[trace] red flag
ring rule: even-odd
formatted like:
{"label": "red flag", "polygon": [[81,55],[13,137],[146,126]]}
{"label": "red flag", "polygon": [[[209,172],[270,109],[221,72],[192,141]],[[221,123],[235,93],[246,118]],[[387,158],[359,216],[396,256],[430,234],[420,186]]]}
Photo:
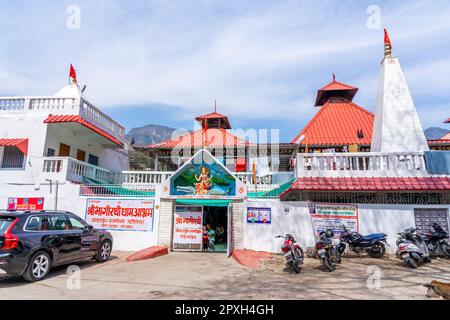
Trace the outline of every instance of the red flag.
{"label": "red flag", "polygon": [[388,45],[391,49],[392,47],[392,46],[390,38],[388,33],[386,29],[384,29],[384,39],[385,45]]}
{"label": "red flag", "polygon": [[77,84],[77,80],[76,71],[71,63],[70,67],[70,71],[69,75],[71,79],[72,77],[73,82],[76,84]]}

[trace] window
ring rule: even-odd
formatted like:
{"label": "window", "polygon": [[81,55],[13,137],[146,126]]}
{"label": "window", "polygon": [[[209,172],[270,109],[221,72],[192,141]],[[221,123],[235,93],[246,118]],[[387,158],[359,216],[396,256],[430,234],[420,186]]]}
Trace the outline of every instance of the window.
{"label": "window", "polygon": [[73,230],[84,230],[86,226],[79,220],[73,217],[70,217],[69,215],[69,221]]}
{"label": "window", "polygon": [[24,163],[25,157],[23,153],[16,147],[11,146],[7,146],[5,147],[4,147],[2,163],[1,164],[1,168],[6,169],[20,169],[24,168]]}
{"label": "window", "polygon": [[11,217],[0,217],[0,236],[4,236],[3,235],[15,220],[15,218]]}
{"label": "window", "polygon": [[93,165],[98,166],[99,158],[96,156],[90,154],[89,156],[88,163]]}
{"label": "window", "polygon": [[54,231],[71,230],[70,224],[69,223],[65,215],[61,214],[54,214],[56,215],[51,215],[49,219],[50,221],[49,231],[50,230]]}
{"label": "window", "polygon": [[42,231],[47,230],[47,228],[48,222],[46,217],[44,216],[31,216],[28,220],[26,225],[25,228],[26,231]]}
{"label": "window", "polygon": [[56,150],[54,149],[48,148],[47,153],[47,157],[54,157],[56,153]]}

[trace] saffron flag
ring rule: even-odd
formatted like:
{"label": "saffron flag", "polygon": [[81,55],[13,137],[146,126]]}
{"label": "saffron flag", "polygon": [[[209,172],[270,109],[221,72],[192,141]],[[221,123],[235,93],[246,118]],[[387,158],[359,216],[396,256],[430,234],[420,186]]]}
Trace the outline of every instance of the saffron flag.
{"label": "saffron flag", "polygon": [[384,39],[385,45],[388,45],[391,49],[392,47],[392,46],[390,38],[388,33],[386,29],[384,29]]}
{"label": "saffron flag", "polygon": [[71,79],[72,79],[75,84],[77,84],[77,80],[76,71],[72,64],[70,66],[70,71],[69,75]]}

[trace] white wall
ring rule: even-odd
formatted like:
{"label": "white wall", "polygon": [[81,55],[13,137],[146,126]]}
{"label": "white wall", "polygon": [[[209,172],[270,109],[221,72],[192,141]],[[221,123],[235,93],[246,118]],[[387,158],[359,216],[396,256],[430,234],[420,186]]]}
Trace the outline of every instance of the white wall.
{"label": "white wall", "polygon": [[[153,227],[153,231],[144,232],[122,231],[111,231],[114,241],[114,250],[135,251],[157,245],[157,241],[159,220],[159,194],[155,199],[155,206]],[[35,191],[35,186],[31,185],[23,185],[17,186],[0,183],[0,209],[6,209],[8,197],[44,197],[44,210],[55,210],[55,184],[52,191],[50,194],[50,184],[41,184],[39,189]],[[73,212],[85,220],[86,206],[87,197],[79,197],[80,189],[80,185],[69,183],[59,184],[58,206],[58,210]]]}
{"label": "white wall", "polygon": [[[313,233],[313,229],[309,215],[306,203],[300,202],[282,202],[278,200],[248,200],[247,205],[244,209],[244,248],[259,251],[264,251],[278,253],[283,239],[275,239],[275,235],[284,235],[288,233],[292,234],[303,248],[314,245],[315,241]],[[266,207],[272,209],[271,224],[257,224],[247,223],[247,207]]]}
{"label": "white wall", "polygon": [[42,160],[46,133],[46,126],[43,122],[48,115],[42,114],[11,114],[1,115],[0,113],[0,138],[14,138],[29,139],[28,146],[28,154],[26,158],[26,168],[21,170],[4,170],[0,169],[0,182],[19,183],[33,183],[37,181],[43,164]]}
{"label": "white wall", "polygon": [[[307,246],[313,246],[315,242],[312,226],[306,202],[282,202],[278,200],[247,200],[247,207],[267,207],[272,209],[272,223],[264,225],[247,223],[245,214],[244,226],[245,234],[244,245],[246,249],[279,253],[282,240],[273,238],[279,234],[292,233],[304,250]],[[396,248],[397,233],[409,227],[415,227],[414,212],[414,208],[446,208],[450,213],[450,205],[433,206],[409,205],[370,205],[362,204],[358,206],[360,233],[365,234],[382,232],[388,235],[388,244],[387,251],[395,254]],[[288,212],[284,211],[289,208]]]}

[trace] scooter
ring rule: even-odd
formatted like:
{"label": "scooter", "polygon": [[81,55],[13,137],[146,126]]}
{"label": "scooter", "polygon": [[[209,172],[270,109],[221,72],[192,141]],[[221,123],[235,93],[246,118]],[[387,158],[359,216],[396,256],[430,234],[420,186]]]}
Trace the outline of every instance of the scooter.
{"label": "scooter", "polygon": [[426,244],[423,238],[416,234],[417,228],[409,228],[404,231],[400,233],[398,233],[399,237],[396,243],[398,247],[397,256],[401,259],[412,268],[417,268],[421,264],[430,262],[428,246]]}
{"label": "scooter", "polygon": [[333,241],[334,232],[330,229],[323,231],[319,234],[319,240],[316,244],[317,253],[322,263],[326,268],[327,270],[331,272],[336,270],[336,264],[341,264],[341,257],[339,247],[340,249],[340,241]]}
{"label": "scooter", "polygon": [[286,236],[279,235],[274,238],[280,238],[284,239],[281,249],[286,259],[287,263],[287,267],[290,267],[296,274],[301,272],[300,264],[301,266],[304,262],[304,253],[302,249],[297,242],[293,236],[289,234],[284,235]]}
{"label": "scooter", "polygon": [[386,251],[387,240],[386,242],[387,235],[383,233],[377,233],[364,236],[357,232],[352,232],[343,225],[343,232],[341,235],[342,244],[339,249],[341,256],[344,252],[346,247],[346,243],[348,244],[349,250],[354,252],[358,254],[364,253],[368,253],[371,257],[376,258],[380,258],[384,256]]}
{"label": "scooter", "polygon": [[437,223],[433,223],[431,227],[432,228],[431,232],[427,233],[420,233],[421,237],[424,239],[430,253],[430,255],[437,256],[442,256],[450,259],[450,243],[448,233]]}

